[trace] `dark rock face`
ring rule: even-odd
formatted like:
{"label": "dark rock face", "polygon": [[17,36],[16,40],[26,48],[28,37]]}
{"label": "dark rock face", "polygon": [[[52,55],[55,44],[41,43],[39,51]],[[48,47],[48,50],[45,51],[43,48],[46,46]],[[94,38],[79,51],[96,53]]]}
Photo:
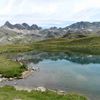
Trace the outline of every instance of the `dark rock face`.
{"label": "dark rock face", "polygon": [[12,29],[14,28],[12,24],[8,21],[3,25],[5,26]]}
{"label": "dark rock face", "polygon": [[35,29],[39,30],[43,28],[39,27],[35,24],[34,24],[29,28],[32,30],[37,30]]}
{"label": "dark rock face", "polygon": [[31,26],[30,27],[27,23],[17,24],[12,25],[11,23],[7,21],[3,26],[4,28],[5,26],[11,29],[15,29],[14,28],[21,30],[25,29],[28,30],[38,30],[42,29],[42,28],[38,26],[35,24],[34,24]]}
{"label": "dark rock face", "polygon": [[25,29],[30,30],[30,26],[26,23],[24,23],[22,24]]}
{"label": "dark rock face", "polygon": [[14,26],[13,24],[13,27],[19,29],[20,30],[21,29],[25,29],[23,25],[19,24],[15,24]]}

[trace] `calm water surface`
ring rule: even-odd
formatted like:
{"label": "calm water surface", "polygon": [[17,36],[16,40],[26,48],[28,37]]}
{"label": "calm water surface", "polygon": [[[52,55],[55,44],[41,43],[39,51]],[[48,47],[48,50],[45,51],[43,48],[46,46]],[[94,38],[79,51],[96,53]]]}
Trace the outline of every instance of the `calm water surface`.
{"label": "calm water surface", "polygon": [[[92,99],[90,100],[100,100],[100,56],[90,55],[75,54],[59,53],[38,52],[28,52],[30,53],[19,54],[16,56],[12,56],[13,59],[17,59],[22,61],[29,67],[34,67],[32,66],[39,67],[40,69],[40,71],[36,72],[35,71],[32,75],[25,79],[17,80],[16,80],[17,85],[20,86],[30,87],[31,88],[39,86],[43,86],[51,89],[55,89],[68,91],[73,92],[78,92],[86,95]],[[6,84],[10,85],[14,85],[14,83],[15,81],[7,81],[9,82],[0,83],[2,85]]]}

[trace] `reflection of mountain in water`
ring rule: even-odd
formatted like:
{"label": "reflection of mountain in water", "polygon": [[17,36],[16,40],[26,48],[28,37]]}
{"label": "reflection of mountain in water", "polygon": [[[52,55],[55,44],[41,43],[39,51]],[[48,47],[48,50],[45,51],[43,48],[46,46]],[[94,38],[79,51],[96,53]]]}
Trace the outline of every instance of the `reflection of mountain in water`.
{"label": "reflection of mountain in water", "polygon": [[71,53],[73,54],[69,53],[71,54],[67,53],[61,53],[63,52],[59,53],[55,52],[57,53],[54,52],[50,53],[51,52],[30,52],[28,53],[20,54],[13,58],[16,59],[21,60],[27,62],[27,61],[30,62],[34,62],[35,64],[40,62],[41,61],[46,60],[44,59],[49,59],[54,61],[61,60],[65,59],[66,60],[76,63],[83,64],[96,63],[100,63],[100,56],[92,55],[87,55],[79,54]]}

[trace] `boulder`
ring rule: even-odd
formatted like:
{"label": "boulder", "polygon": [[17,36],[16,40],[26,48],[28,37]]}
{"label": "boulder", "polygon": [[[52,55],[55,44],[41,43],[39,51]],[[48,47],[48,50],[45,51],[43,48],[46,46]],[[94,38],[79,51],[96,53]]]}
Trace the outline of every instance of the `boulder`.
{"label": "boulder", "polygon": [[36,90],[38,91],[45,92],[46,90],[46,88],[44,87],[37,87]]}

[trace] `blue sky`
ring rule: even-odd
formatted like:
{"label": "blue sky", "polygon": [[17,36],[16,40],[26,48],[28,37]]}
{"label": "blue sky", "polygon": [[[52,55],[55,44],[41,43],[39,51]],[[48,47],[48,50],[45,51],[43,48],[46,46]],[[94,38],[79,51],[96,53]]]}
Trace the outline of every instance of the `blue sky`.
{"label": "blue sky", "polygon": [[100,0],[0,0],[0,25],[4,24],[4,22],[8,20],[9,21],[14,24],[17,23],[21,23],[25,22],[31,25],[32,24],[37,24],[44,27],[53,26],[65,26],[74,22],[81,21],[100,21]]}

